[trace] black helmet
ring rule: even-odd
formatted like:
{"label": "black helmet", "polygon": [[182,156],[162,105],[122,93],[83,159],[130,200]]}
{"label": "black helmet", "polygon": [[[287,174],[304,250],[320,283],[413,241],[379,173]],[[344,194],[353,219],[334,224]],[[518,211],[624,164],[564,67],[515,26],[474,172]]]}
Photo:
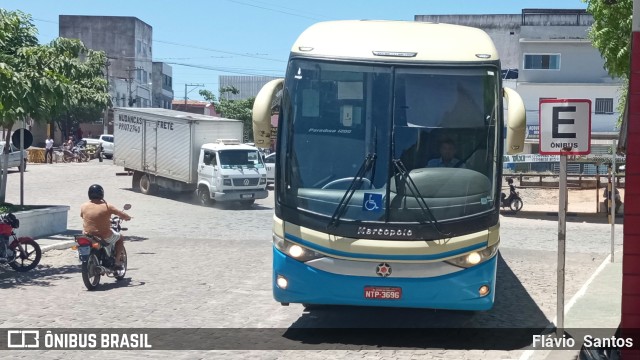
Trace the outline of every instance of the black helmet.
{"label": "black helmet", "polygon": [[19,228],[19,219],[17,219],[15,215],[11,213],[9,213],[1,218],[4,223],[9,225],[15,229]]}
{"label": "black helmet", "polygon": [[507,178],[508,185],[509,184],[513,184],[513,179],[511,178]]}
{"label": "black helmet", "polygon": [[88,191],[88,196],[90,200],[103,200],[104,196],[104,190],[101,185],[96,184],[92,184],[94,185],[91,185]]}

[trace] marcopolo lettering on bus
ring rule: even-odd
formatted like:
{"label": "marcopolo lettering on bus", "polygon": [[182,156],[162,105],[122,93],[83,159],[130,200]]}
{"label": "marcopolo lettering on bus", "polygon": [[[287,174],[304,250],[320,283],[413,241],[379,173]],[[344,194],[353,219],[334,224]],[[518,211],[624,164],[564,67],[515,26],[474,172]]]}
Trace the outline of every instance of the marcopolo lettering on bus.
{"label": "marcopolo lettering on bus", "polygon": [[590,153],[591,118],[591,101],[587,99],[571,99],[567,100],[559,99],[544,99],[540,101],[539,115],[540,119],[539,136],[540,154],[547,155],[560,155],[564,154],[581,155],[585,155]]}

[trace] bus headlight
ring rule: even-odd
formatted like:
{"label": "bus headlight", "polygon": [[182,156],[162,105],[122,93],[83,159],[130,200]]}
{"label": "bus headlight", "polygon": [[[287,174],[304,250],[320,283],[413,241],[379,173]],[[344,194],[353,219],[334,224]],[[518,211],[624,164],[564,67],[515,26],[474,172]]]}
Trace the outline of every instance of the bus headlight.
{"label": "bus headlight", "polygon": [[497,243],[484,249],[479,251],[474,251],[452,259],[446,260],[447,263],[464,268],[468,268],[477,265],[486,261],[492,258],[497,252],[499,243]]}
{"label": "bus headlight", "polygon": [[273,234],[273,241],[275,247],[286,255],[292,258],[301,262],[304,262],[324,257],[324,255],[319,253],[300,245],[287,240]]}

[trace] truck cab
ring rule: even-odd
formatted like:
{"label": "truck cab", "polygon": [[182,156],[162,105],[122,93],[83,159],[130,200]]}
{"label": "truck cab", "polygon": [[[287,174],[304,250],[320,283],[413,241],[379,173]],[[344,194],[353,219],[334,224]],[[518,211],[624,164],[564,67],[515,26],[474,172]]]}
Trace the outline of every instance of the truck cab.
{"label": "truck cab", "polygon": [[253,146],[242,144],[236,139],[222,139],[214,143],[203,144],[200,150],[198,165],[198,180],[197,193],[200,203],[205,206],[214,201],[237,201],[246,207],[250,207],[258,199],[266,198],[268,194],[266,187],[267,182],[265,165],[258,149]]}

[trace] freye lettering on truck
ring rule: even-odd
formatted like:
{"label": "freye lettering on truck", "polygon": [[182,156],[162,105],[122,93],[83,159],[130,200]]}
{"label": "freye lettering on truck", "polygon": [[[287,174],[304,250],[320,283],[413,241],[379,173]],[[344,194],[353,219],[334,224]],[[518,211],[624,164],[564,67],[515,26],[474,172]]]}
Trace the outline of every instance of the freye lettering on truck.
{"label": "freye lettering on truck", "polygon": [[170,130],[174,130],[173,126],[173,122],[159,121],[157,121],[157,127],[160,128]]}

